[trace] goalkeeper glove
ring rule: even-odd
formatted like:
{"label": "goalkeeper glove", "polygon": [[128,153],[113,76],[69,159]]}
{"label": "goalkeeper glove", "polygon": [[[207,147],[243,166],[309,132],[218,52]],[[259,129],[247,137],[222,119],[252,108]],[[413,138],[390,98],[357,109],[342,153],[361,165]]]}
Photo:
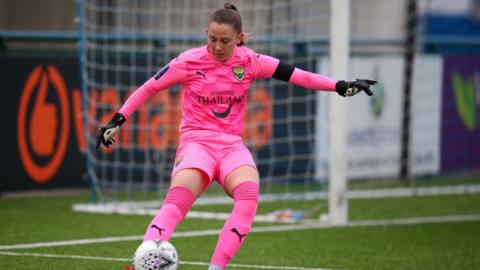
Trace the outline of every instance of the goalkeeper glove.
{"label": "goalkeeper glove", "polygon": [[357,94],[362,91],[364,91],[368,96],[372,96],[373,92],[371,91],[370,86],[375,84],[378,82],[374,80],[362,79],[357,79],[354,81],[345,81],[341,80],[336,83],[336,90],[339,95],[346,97],[353,96]]}
{"label": "goalkeeper glove", "polygon": [[100,146],[100,144],[102,144],[108,148],[111,145],[116,141],[112,138],[118,131],[120,127],[126,120],[126,118],[120,113],[115,113],[115,114],[111,120],[103,127],[99,129],[96,138],[97,139],[96,146],[97,150]]}

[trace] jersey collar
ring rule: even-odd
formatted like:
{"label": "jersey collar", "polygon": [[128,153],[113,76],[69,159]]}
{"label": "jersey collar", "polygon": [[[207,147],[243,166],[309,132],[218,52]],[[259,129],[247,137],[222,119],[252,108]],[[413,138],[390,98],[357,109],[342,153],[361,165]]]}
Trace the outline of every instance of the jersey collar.
{"label": "jersey collar", "polygon": [[209,59],[219,64],[227,65],[231,65],[234,62],[239,50],[238,46],[235,47],[233,52],[231,56],[228,60],[224,62],[220,61],[213,56],[211,54],[208,50],[208,46],[206,45],[204,45],[204,49],[205,53]]}

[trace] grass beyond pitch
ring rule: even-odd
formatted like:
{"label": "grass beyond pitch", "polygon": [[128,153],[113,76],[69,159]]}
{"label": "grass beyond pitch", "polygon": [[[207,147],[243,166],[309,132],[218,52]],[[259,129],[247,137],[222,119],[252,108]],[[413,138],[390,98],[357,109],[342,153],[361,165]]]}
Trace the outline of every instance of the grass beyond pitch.
{"label": "grass beyond pitch", "polygon": [[[480,221],[430,224],[316,229],[298,231],[253,233],[232,263],[255,265],[266,265],[347,269],[480,269]],[[113,236],[142,235],[151,217],[140,216],[103,215],[79,213],[74,213],[69,209],[73,203],[87,201],[87,195],[69,197],[18,199],[0,199],[0,219],[2,223],[0,233],[0,245],[80,239]],[[350,200],[349,211],[350,220],[371,220],[413,217],[463,215],[480,214],[480,194],[460,195],[375,199]],[[51,258],[16,257],[0,255],[0,268],[8,269],[123,269],[123,262]],[[139,241],[127,241],[111,243],[14,250],[20,252],[130,258]],[[216,236],[171,239],[183,261],[208,262],[216,242]],[[224,222],[189,219],[182,223],[177,231],[220,229]],[[321,209],[325,210],[325,202],[317,201],[281,203],[280,208],[302,209],[311,212],[322,205]],[[230,211],[230,205],[194,207],[198,210],[215,210],[225,212]],[[259,206],[259,213],[266,213],[280,207],[270,203]],[[206,267],[185,265],[180,269],[206,269]],[[255,228],[266,224],[255,224]]]}

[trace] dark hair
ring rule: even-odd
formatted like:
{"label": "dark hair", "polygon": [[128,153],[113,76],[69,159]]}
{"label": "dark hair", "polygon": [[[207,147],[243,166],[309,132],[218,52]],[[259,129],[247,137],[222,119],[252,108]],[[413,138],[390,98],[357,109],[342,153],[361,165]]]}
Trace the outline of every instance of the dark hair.
{"label": "dark hair", "polygon": [[[219,9],[214,12],[211,16],[209,22],[209,23],[213,21],[214,22],[226,24],[231,25],[237,34],[241,33],[242,31],[242,22],[240,14],[237,8],[233,4],[229,3],[225,3],[224,8]],[[236,45],[240,46],[245,45],[243,40],[238,44]]]}

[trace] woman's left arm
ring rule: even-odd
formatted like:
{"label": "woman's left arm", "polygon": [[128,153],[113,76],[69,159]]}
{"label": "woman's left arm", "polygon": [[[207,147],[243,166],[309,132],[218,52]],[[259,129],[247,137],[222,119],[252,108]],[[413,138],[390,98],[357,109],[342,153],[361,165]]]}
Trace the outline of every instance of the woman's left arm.
{"label": "woman's left arm", "polygon": [[355,81],[346,81],[342,80],[338,81],[327,76],[307,71],[294,67],[275,58],[264,55],[257,55],[254,67],[257,75],[261,78],[270,77],[310,89],[324,91],[335,91],[342,96],[352,96],[364,90],[369,97],[374,94],[369,87],[377,82],[373,80],[356,79]]}
{"label": "woman's left arm", "polygon": [[370,96],[374,94],[373,93],[369,86],[376,84],[376,81],[367,79],[357,79],[354,81],[346,81],[342,80],[338,81],[331,78],[327,76],[306,71],[302,70],[298,68],[294,68],[294,70],[288,82],[293,84],[302,86],[308,89],[311,89],[327,91],[336,91],[340,95],[345,97],[355,95],[364,90],[366,94]]}

